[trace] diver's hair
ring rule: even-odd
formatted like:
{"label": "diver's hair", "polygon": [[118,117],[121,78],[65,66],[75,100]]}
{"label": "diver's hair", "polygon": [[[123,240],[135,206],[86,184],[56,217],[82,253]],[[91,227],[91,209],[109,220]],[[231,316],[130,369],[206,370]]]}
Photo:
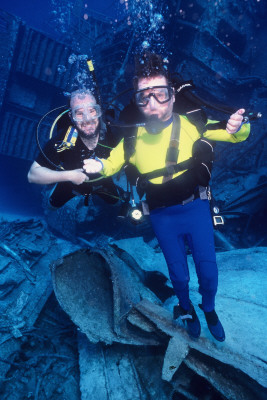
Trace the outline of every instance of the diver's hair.
{"label": "diver's hair", "polygon": [[153,78],[159,76],[164,76],[169,84],[169,75],[165,65],[161,56],[155,53],[150,52],[146,52],[142,54],[135,57],[135,75],[133,79],[133,86],[136,91],[139,79],[144,78]]}
{"label": "diver's hair", "polygon": [[69,97],[69,107],[71,107],[71,102],[73,98],[77,97],[81,99],[82,99],[87,96],[89,96],[93,98],[96,104],[96,100],[91,90],[84,88],[81,89],[78,89],[72,92]]}

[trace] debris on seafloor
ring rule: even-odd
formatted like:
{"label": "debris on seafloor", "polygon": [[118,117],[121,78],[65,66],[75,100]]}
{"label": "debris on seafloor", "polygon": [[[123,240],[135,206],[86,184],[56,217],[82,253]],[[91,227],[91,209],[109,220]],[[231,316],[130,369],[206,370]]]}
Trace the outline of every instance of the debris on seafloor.
{"label": "debris on seafloor", "polygon": [[88,337],[91,343],[103,342],[109,344],[116,342],[135,345],[158,345],[160,342],[159,338],[155,339],[150,331],[146,338],[144,331],[140,337],[135,330],[131,330],[128,321],[128,316],[134,305],[139,303],[144,298],[148,299],[153,303],[161,302],[143,283],[137,271],[119,258],[111,248],[88,250],[84,249],[68,255],[52,264],[52,280],[56,296],[61,306],[74,322]]}
{"label": "debris on seafloor", "polygon": [[[183,327],[173,322],[170,310],[171,300],[169,298],[164,305],[157,296],[145,286],[144,273],[137,263],[138,256],[134,251],[132,256],[118,247],[121,242],[117,242],[115,247],[102,249],[80,250],[65,257],[52,265],[53,282],[56,295],[62,307],[89,340],[88,344],[84,336],[80,341],[80,363],[86,376],[81,375],[82,399],[90,399],[94,392],[94,399],[102,399],[103,379],[105,383],[106,397],[113,399],[112,393],[117,392],[117,399],[147,399],[147,394],[140,390],[133,395],[127,385],[133,381],[133,376],[139,376],[134,385],[144,388],[140,371],[136,375],[134,371],[137,367],[127,369],[128,373],[123,380],[121,372],[122,364],[136,363],[136,345],[144,348],[158,346],[162,361],[162,380],[157,383],[157,390],[162,392],[160,399],[172,399],[170,393],[166,388],[172,388],[171,393],[186,393],[190,400],[190,386],[185,390],[180,380],[180,370],[189,369],[189,374],[195,374],[223,396],[230,399],[263,399],[266,392],[266,364],[259,351],[258,343],[264,342],[264,332],[258,332],[265,327],[258,326],[256,340],[250,337],[244,320],[240,323],[238,332],[228,310],[223,316],[226,320],[225,326],[230,337],[232,328],[233,337],[224,344],[217,344],[204,330],[204,335],[197,341],[189,338]],[[258,285],[254,276],[254,269],[250,264],[251,259],[258,267],[258,275],[264,274],[264,265],[262,261],[266,255],[266,248],[254,250],[254,258],[246,251],[234,251],[221,254],[224,258],[228,256],[225,271],[226,277],[231,272],[235,287],[229,287],[230,292],[222,297],[222,302],[228,302],[233,315],[239,314],[240,303],[246,302],[246,312],[256,317],[260,312],[264,312],[264,300],[260,294],[257,305],[253,299],[253,291],[262,289],[260,275]],[[238,283],[245,270],[247,280],[253,279],[255,285],[246,296],[241,287],[240,297],[236,296],[238,292]],[[143,252],[145,262],[155,266],[158,261],[151,248]],[[242,259],[244,263],[239,271],[237,264],[231,269],[231,259]],[[94,367],[91,375],[85,366],[88,360],[90,353]],[[129,249],[136,239],[122,241]],[[100,371],[101,378],[98,382],[95,378],[96,371]],[[120,381],[112,379],[116,374],[121,376]],[[163,390],[164,381],[169,383]],[[151,378],[156,372],[152,369]],[[246,322],[251,321],[251,315]],[[234,342],[239,339],[239,343]]]}
{"label": "debris on seafloor", "polygon": [[[43,346],[38,350],[37,342],[48,343],[49,335],[42,328],[38,327],[38,319],[53,292],[49,265],[52,261],[78,247],[69,242],[58,239],[49,232],[43,222],[34,219],[7,221],[2,219],[0,231],[1,242],[0,249],[0,378],[0,389],[1,399],[10,399],[12,394],[12,399],[32,398],[27,396],[31,391],[32,386],[37,389],[38,379],[45,376],[45,368],[50,369],[49,362],[44,365],[41,360],[55,360],[53,346],[46,352]],[[36,372],[35,385],[31,371],[36,367],[40,378]]]}
{"label": "debris on seafloor", "polygon": [[[142,237],[120,240],[101,248],[82,249],[72,243],[57,239],[49,233],[40,221],[30,220],[22,222],[2,223],[1,272],[1,307],[0,358],[1,378],[0,393],[3,400],[33,399],[74,400],[147,400],[151,398],[165,400],[210,398],[241,400],[264,399],[266,395],[266,352],[264,338],[264,325],[266,310],[264,284],[266,249],[262,248],[234,250],[218,254],[220,282],[216,308],[226,330],[226,343],[218,343],[209,334],[202,313],[198,312],[202,327],[202,334],[198,341],[190,339],[181,324],[172,320],[172,307],[177,302],[168,279],[166,263],[161,252],[154,246],[145,243]],[[192,260],[189,255],[191,300],[196,305],[199,301],[197,282]],[[56,299],[52,292],[53,281]]]}

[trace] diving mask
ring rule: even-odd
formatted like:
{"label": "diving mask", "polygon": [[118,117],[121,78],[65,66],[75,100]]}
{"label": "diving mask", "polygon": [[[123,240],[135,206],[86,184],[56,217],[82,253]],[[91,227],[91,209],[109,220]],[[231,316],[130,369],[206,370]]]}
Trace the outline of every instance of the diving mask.
{"label": "diving mask", "polygon": [[138,89],[135,93],[135,101],[138,107],[145,107],[149,103],[150,97],[153,97],[159,104],[163,104],[169,101],[170,101],[171,98],[173,94],[173,90],[171,87],[167,86],[151,86],[153,87],[149,87],[139,90]]}
{"label": "diving mask", "polygon": [[79,106],[75,107],[71,110],[72,119],[77,123],[78,122],[85,122],[92,121],[98,119],[101,115],[101,109],[99,105],[95,104],[86,103],[84,104],[80,104]]}

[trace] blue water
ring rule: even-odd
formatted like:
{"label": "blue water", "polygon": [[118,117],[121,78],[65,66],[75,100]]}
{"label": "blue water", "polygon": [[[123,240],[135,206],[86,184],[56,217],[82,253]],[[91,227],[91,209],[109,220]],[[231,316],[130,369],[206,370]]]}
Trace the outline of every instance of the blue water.
{"label": "blue water", "polygon": [[27,174],[32,162],[11,157],[0,155],[0,177],[1,187],[0,210],[0,215],[11,214],[25,216],[42,216],[41,197],[41,186],[37,185],[29,184],[27,180]]}
{"label": "blue water", "polygon": [[[41,30],[47,33],[56,33],[50,24],[52,21],[53,16],[52,12],[63,13],[66,11],[68,5],[71,6],[76,2],[72,0],[67,1],[63,0],[40,0],[36,1],[28,0],[0,0],[0,8],[10,13],[19,17],[23,20],[30,26],[36,29]],[[115,18],[119,5],[119,1],[109,0],[87,0],[89,1],[84,1],[85,9],[91,10],[95,12],[103,14]]]}

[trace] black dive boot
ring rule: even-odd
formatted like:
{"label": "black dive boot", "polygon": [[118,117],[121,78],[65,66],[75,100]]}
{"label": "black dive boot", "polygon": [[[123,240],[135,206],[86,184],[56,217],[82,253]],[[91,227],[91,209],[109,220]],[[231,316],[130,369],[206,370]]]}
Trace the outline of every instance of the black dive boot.
{"label": "black dive boot", "polygon": [[205,312],[203,309],[202,304],[199,304],[200,309],[204,312],[207,324],[211,334],[212,334],[215,339],[221,342],[223,342],[225,339],[225,333],[222,325],[215,310],[213,310],[209,312]]}
{"label": "black dive boot", "polygon": [[191,302],[190,310],[188,311],[184,309],[179,305],[178,306],[174,306],[173,311],[173,318],[176,319],[180,317],[187,329],[188,334],[192,337],[194,338],[198,338],[199,337],[201,332],[201,328],[199,320],[192,303]]}

